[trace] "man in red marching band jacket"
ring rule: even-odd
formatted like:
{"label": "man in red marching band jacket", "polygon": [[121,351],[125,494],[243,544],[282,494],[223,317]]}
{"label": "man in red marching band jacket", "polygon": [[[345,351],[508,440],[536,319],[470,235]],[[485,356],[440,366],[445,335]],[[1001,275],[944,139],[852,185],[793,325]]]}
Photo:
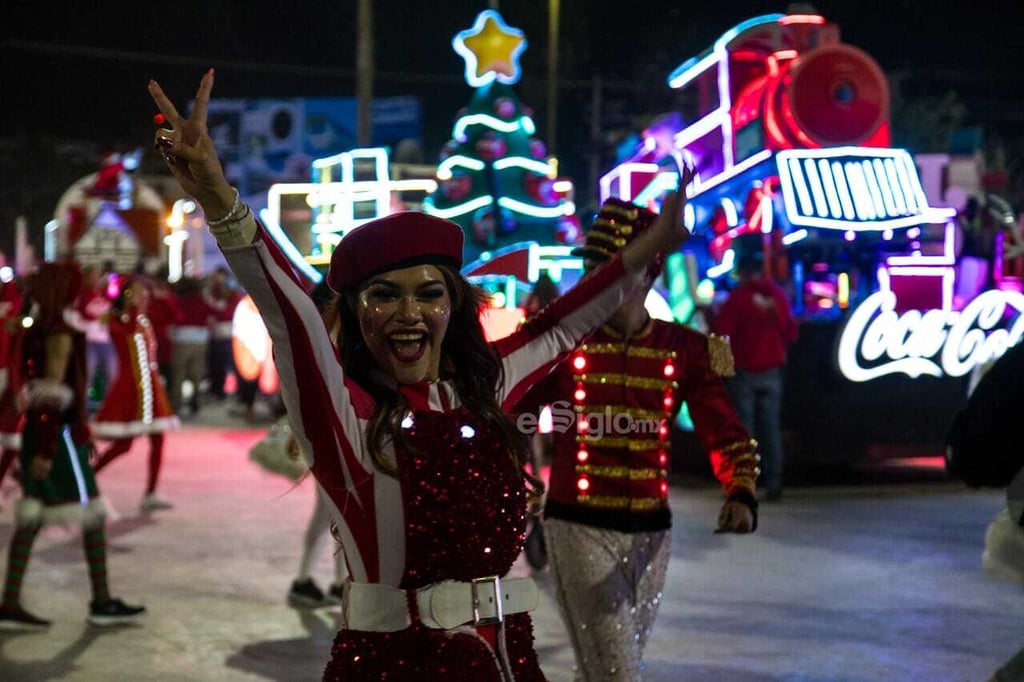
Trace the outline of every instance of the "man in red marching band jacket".
{"label": "man in red marching band jacket", "polygon": [[[756,529],[757,447],[734,410],[720,375],[731,370],[727,341],[708,337],[681,325],[649,318],[643,303],[662,264],[654,264],[646,287],[634,292],[601,329],[597,331],[518,404],[521,426],[544,405],[551,405],[555,433],[554,458],[544,516],[544,528],[561,610],[574,646],[579,673],[584,680],[635,680],[642,669],[642,653],[659,606],[670,554],[670,516],[667,479],[670,462],[669,428],[684,400],[688,405],[698,436],[709,453],[715,473],[727,497],[718,520],[718,531],[746,533]],[[573,253],[583,257],[586,271],[609,259],[648,227],[656,215],[635,205],[612,199],[604,204],[583,245]]]}

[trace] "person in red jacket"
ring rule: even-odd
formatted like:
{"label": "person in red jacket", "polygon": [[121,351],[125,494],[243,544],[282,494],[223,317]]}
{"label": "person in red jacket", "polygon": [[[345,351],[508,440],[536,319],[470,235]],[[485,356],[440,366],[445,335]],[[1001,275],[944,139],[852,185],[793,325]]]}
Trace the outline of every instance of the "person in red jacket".
{"label": "person in red jacket", "polygon": [[201,284],[195,279],[183,279],[178,283],[176,291],[182,314],[170,330],[170,337],[173,342],[170,365],[170,378],[167,390],[172,407],[179,416],[183,414],[183,383],[187,380],[191,383],[192,391],[189,401],[192,415],[198,413],[200,405],[199,399],[200,385],[207,372],[207,357],[210,338],[210,325],[216,313],[203,295]]}
{"label": "person in red jacket", "polygon": [[[643,668],[643,652],[659,607],[671,551],[671,515],[669,506],[670,426],[685,401],[726,498],[716,523],[720,532],[748,533],[756,528],[757,448],[733,408],[719,373],[729,371],[725,344],[679,324],[650,318],[643,303],[662,263],[650,267],[649,276],[585,342],[517,404],[522,429],[529,430],[542,405],[552,405],[554,453],[543,525],[561,613],[570,633],[580,678],[585,681],[638,679]],[[647,231],[658,216],[631,203],[610,199],[603,206],[582,248],[575,250],[589,273]]]}
{"label": "person in red jacket", "polygon": [[765,276],[761,258],[754,254],[740,256],[737,262],[738,283],[712,321],[712,328],[715,333],[729,337],[737,373],[726,382],[742,421],[760,442],[761,466],[768,500],[774,501],[781,498],[783,483],[783,456],[780,415],[783,389],[783,373],[788,346],[797,339],[798,327],[786,294],[779,286]]}
{"label": "person in red jacket", "polygon": [[83,269],[83,287],[74,303],[74,309],[78,317],[78,323],[85,335],[87,346],[86,367],[88,410],[93,413],[102,400],[105,393],[116,378],[117,365],[115,352],[111,343],[107,321],[111,303],[108,293],[108,277],[98,266],[88,266]]}
{"label": "person in red jacket", "polygon": [[233,316],[236,308],[243,295],[230,285],[228,279],[229,273],[226,268],[222,267],[214,271],[209,277],[203,293],[205,301],[213,311],[213,317],[211,321],[207,360],[208,367],[207,374],[210,384],[209,395],[219,401],[227,398],[225,384],[229,373],[235,371],[232,348]]}
{"label": "person in red jacket", "polygon": [[160,375],[166,388],[171,380],[171,361],[173,353],[173,340],[171,336],[171,329],[183,320],[184,314],[177,297],[165,279],[157,278],[152,281],[152,295],[149,306],[148,315],[152,324],[157,346],[157,361]]}

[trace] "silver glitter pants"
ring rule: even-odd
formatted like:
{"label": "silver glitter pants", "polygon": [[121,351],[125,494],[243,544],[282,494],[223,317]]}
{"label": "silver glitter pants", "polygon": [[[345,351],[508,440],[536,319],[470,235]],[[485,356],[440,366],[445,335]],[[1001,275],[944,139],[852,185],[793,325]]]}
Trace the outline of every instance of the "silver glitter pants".
{"label": "silver glitter pants", "polygon": [[544,523],[550,561],[555,580],[559,606],[572,643],[576,659],[577,680],[584,682],[633,682],[641,679],[643,651],[660,605],[671,549],[671,531],[625,533],[557,519],[547,519]]}

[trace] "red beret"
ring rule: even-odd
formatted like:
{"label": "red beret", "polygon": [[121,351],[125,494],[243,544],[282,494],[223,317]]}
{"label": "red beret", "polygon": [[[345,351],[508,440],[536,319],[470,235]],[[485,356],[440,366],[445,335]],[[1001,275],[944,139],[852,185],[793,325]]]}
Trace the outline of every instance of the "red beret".
{"label": "red beret", "polygon": [[369,222],[352,230],[344,236],[333,252],[326,282],[334,291],[339,292],[352,288],[372,275],[421,264],[446,265],[456,269],[462,268],[463,232],[458,225],[450,221],[418,212],[409,211],[397,213]]}

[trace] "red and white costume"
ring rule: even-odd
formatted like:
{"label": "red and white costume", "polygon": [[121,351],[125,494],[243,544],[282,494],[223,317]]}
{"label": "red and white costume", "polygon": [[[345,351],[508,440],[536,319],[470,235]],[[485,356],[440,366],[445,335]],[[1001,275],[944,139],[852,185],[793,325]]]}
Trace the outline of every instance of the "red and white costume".
{"label": "red and white costume", "polygon": [[[364,436],[375,406],[369,393],[343,374],[339,357],[318,310],[282,252],[250,216],[215,233],[232,271],[259,307],[273,341],[282,392],[296,438],[318,484],[318,492],[337,526],[352,580],[414,591],[444,580],[470,581],[485,576],[506,576],[521,548],[526,524],[526,490],[522,473],[501,445],[496,432],[462,404],[450,381],[399,386],[413,410],[403,423],[411,451],[396,450],[387,442],[384,453],[397,462],[398,477],[383,474],[375,467]],[[411,625],[393,633],[341,629],[323,679],[458,680],[486,682],[502,680],[494,651],[473,628],[429,629],[414,617]],[[500,404],[507,410],[588,332],[607,318],[638,279],[629,277],[618,258],[551,305],[518,332],[494,344],[504,369],[504,385],[494,387]],[[544,679],[532,647],[532,626],[528,613],[519,613],[505,618],[505,641],[515,681]]]}
{"label": "red and white costume", "polygon": [[119,368],[116,378],[94,418],[92,430],[96,437],[107,439],[121,439],[165,431],[178,426],[179,421],[171,407],[158,374],[156,339],[152,326],[145,314],[135,312],[112,317],[109,322],[110,335],[117,353]]}
{"label": "red and white costume", "polygon": [[20,325],[22,298],[14,282],[0,283],[0,449],[21,450],[21,426],[23,422],[23,410],[18,408],[18,396],[23,390],[23,382],[21,368],[21,347],[22,331]]}

